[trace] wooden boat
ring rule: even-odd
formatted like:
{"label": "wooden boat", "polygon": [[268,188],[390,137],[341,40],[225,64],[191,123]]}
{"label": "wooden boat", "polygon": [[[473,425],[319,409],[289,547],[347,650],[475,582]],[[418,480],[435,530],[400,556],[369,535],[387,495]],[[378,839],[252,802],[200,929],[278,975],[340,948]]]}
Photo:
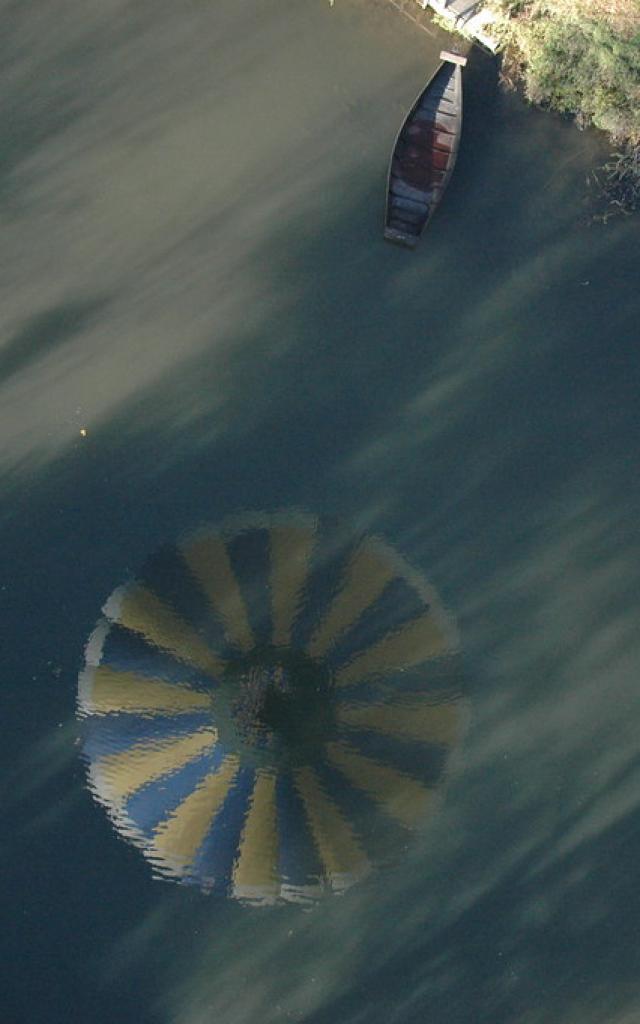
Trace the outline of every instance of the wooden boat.
{"label": "wooden boat", "polygon": [[466,63],[466,58],[447,51],[441,51],[441,64],[410,110],[397,137],[389,168],[384,237],[389,241],[413,248],[441,200],[455,165],[462,125],[462,80],[461,69]]}

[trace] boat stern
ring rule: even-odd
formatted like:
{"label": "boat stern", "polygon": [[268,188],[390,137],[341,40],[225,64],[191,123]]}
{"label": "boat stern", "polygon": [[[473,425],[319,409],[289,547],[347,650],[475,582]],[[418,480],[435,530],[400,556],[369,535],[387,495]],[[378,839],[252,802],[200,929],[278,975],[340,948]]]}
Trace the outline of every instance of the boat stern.
{"label": "boat stern", "polygon": [[387,226],[384,230],[384,239],[392,243],[403,246],[410,249],[415,249],[418,242],[418,236],[410,235],[393,228]]}

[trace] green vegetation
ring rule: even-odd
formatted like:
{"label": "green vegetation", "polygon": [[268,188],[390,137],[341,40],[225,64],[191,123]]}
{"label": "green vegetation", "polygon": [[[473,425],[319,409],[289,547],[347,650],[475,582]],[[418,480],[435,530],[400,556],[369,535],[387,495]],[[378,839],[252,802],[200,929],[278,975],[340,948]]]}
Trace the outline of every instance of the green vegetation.
{"label": "green vegetation", "polygon": [[605,189],[622,210],[640,209],[640,0],[493,0],[491,7],[498,16],[497,28],[504,52],[504,69],[506,80],[521,82],[530,101],[574,116],[579,127],[594,126],[607,132],[619,150],[614,161],[605,168]]}

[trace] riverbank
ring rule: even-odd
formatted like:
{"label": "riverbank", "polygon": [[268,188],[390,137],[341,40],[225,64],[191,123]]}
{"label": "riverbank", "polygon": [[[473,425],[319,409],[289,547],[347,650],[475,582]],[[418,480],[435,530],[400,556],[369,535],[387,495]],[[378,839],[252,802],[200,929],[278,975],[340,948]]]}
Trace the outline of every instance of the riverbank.
{"label": "riverbank", "polygon": [[432,10],[436,15],[439,22],[451,30],[465,37],[478,43],[486,49],[495,54],[498,50],[500,45],[499,36],[495,33],[496,13],[486,5],[476,0],[415,0],[419,7]]}
{"label": "riverbank", "polygon": [[504,58],[505,71],[521,82],[530,101],[575,117],[579,127],[594,126],[608,133],[616,141],[640,144],[640,11],[635,0],[492,0],[496,14],[495,24]]}
{"label": "riverbank", "polygon": [[628,213],[640,208],[640,11],[635,0],[491,0],[496,14],[495,28],[503,55],[502,74],[508,85],[521,86],[527,99],[534,104],[573,117],[578,128],[594,127],[606,132],[616,152],[594,178],[601,195],[610,205],[609,213],[602,215],[604,220],[615,211]]}
{"label": "riverbank", "polygon": [[390,0],[388,1],[419,27],[432,34],[430,28],[434,19],[445,28],[481,45],[495,55],[499,47],[499,38],[493,34],[492,27],[496,19],[494,12],[477,0]]}
{"label": "riverbank", "polygon": [[393,4],[419,24],[429,10],[441,25],[502,56],[502,79],[507,86],[521,89],[529,102],[571,117],[579,129],[594,127],[607,133],[612,145],[612,157],[594,178],[597,188],[611,209],[602,219],[617,211],[628,213],[640,208],[640,11],[636,0],[491,0],[486,4],[469,0],[391,0]]}

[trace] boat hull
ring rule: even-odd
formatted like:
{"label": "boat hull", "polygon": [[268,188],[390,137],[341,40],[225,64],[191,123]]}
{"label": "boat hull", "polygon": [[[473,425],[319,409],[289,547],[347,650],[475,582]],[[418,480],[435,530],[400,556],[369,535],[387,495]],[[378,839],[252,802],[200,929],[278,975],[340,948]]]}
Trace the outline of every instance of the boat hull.
{"label": "boat hull", "polygon": [[408,113],[397,137],[392,154],[388,176],[384,236],[386,240],[413,249],[440,202],[450,179],[456,161],[462,126],[462,88],[461,67],[466,61],[456,55],[443,53],[443,61]]}

